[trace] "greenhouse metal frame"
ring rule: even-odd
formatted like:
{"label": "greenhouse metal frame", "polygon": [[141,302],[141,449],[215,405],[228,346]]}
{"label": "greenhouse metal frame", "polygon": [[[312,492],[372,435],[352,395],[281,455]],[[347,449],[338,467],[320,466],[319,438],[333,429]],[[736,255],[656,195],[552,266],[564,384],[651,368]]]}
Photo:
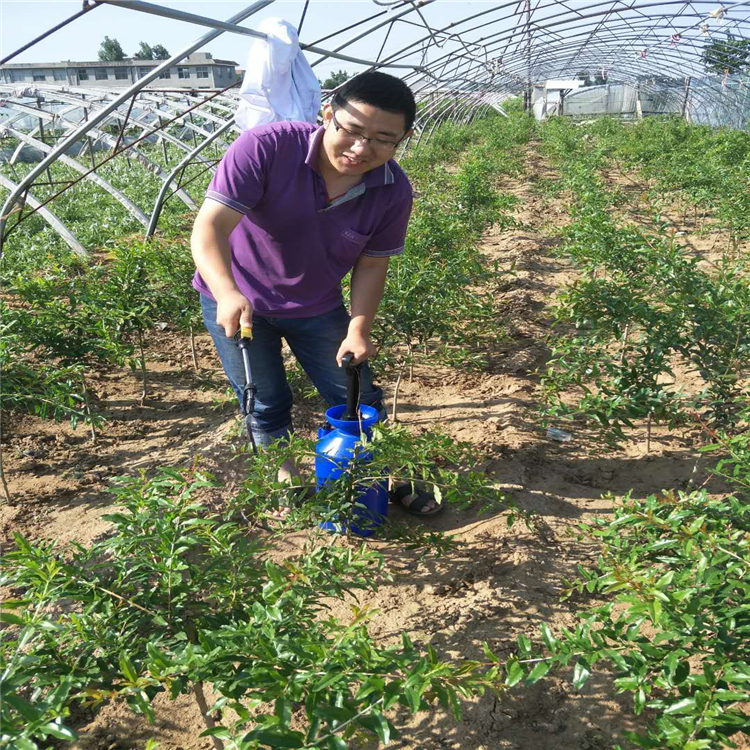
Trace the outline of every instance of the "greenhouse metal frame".
{"label": "greenhouse metal frame", "polygon": [[[750,0],[725,4],[710,0],[669,0],[659,3],[615,0],[582,4],[566,0],[519,0],[495,4],[441,26],[430,17],[436,0],[373,0],[372,13],[301,47],[313,68],[332,58],[369,70],[381,69],[404,78],[420,103],[414,136],[403,144],[401,152],[427,141],[442,122],[468,123],[492,110],[502,113],[505,99],[520,96],[531,109],[538,89],[551,79],[573,80],[582,72],[596,77],[603,85],[615,84],[634,88],[637,100],[658,100],[661,111],[716,125],[747,128],[750,117]],[[211,148],[225,149],[237,127],[233,119],[239,100],[236,83],[222,90],[202,91],[146,88],[164,72],[226,32],[263,40],[266,35],[242,24],[274,1],[260,0],[223,21],[135,0],[85,0],[82,10],[1,60],[3,64],[64,26],[106,4],[204,27],[204,34],[122,91],[64,86],[0,84],[0,135],[18,142],[9,161],[11,170],[25,147],[41,152],[40,163],[19,179],[0,174],[0,187],[9,193],[0,212],[0,248],[20,223],[38,213],[77,254],[85,255],[88,251],[54,213],[54,199],[86,179],[108,194],[144,228],[145,237],[153,236],[166,201],[174,196],[194,211],[198,205],[186,188],[196,175],[187,178],[187,168],[199,164],[199,174],[214,169],[219,159],[208,155]],[[162,182],[154,205],[140,208],[100,172],[114,158],[136,159]],[[717,74],[707,74],[705,60],[708,44],[725,39],[748,43],[744,64]],[[364,39],[379,41],[379,52],[371,59],[348,54]],[[49,167],[57,161],[77,172],[75,179],[53,182]],[[167,169],[152,161],[141,146],[147,143],[161,144]],[[307,0],[297,26],[303,40],[305,19],[316,7]],[[185,154],[172,166],[166,144]],[[34,194],[39,187],[56,188],[43,200]],[[591,101],[595,87],[583,87]]]}

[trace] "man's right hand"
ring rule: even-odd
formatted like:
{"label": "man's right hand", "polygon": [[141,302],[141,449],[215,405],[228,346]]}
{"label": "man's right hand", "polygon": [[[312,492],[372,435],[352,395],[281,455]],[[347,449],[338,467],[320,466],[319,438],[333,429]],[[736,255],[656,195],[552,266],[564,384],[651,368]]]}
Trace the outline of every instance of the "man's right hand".
{"label": "man's right hand", "polygon": [[252,328],[252,317],[253,311],[252,306],[248,299],[238,291],[226,292],[217,299],[217,315],[216,322],[224,328],[227,337],[233,337],[240,327],[245,327]]}

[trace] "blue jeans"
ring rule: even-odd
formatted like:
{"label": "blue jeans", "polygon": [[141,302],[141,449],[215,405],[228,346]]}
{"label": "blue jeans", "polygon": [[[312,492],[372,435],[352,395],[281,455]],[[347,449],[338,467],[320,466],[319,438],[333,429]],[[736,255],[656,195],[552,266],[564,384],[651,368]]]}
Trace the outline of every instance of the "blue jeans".
{"label": "blue jeans", "polygon": [[[289,435],[292,431],[291,409],[293,401],[283,364],[282,353],[282,338],[286,340],[296,358],[328,405],[335,406],[346,402],[346,369],[338,366],[335,358],[342,341],[346,338],[350,317],[342,304],[333,311],[318,316],[291,319],[253,314],[253,337],[249,348],[251,376],[257,390],[254,408],[246,419],[246,426],[259,447]],[[204,323],[213,340],[225,372],[242,408],[245,374],[241,351],[234,340],[226,336],[224,328],[216,323],[217,306],[215,301],[201,294],[201,301]],[[365,362],[361,372],[360,403],[377,408],[383,417],[382,390],[373,384],[371,371]]]}

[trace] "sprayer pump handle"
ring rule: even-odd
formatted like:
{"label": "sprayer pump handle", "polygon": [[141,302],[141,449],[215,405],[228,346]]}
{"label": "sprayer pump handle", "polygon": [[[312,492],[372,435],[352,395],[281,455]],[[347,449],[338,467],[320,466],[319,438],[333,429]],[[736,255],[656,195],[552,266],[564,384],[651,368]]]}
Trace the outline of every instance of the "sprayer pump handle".
{"label": "sprayer pump handle", "polygon": [[357,369],[361,366],[352,364],[354,357],[353,353],[346,353],[342,358],[342,364],[347,371],[352,371]]}

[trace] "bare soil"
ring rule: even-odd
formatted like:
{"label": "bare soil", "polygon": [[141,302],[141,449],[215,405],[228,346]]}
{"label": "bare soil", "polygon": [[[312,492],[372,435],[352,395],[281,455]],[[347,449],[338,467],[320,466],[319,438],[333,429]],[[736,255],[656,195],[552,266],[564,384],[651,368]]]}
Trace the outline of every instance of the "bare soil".
{"label": "bare soil", "polygon": [[[420,366],[401,388],[399,420],[415,431],[433,427],[483,448],[488,458],[480,469],[509,492],[518,505],[539,515],[540,522],[533,533],[519,524],[509,529],[504,515],[485,517],[450,509],[431,523],[465,543],[458,552],[436,560],[381,542],[372,542],[385,556],[394,580],[370,600],[378,612],[371,625],[374,637],[390,643],[407,630],[416,642],[432,642],[439,651],[458,657],[481,658],[483,641],[500,655],[512,653],[518,633],[536,639],[541,622],[554,628],[574,623],[576,603],[558,601],[563,578],[575,576],[576,566],[593,561],[597,549],[569,534],[581,519],[611,514],[612,503],[603,493],[647,495],[665,488],[684,488],[696,465],[700,482],[711,459],[699,456],[694,435],[655,428],[647,454],[644,426],[637,428],[623,451],[596,452],[582,434],[563,444],[548,439],[537,417],[538,374],[546,362],[551,300],[575,272],[556,254],[554,230],[568,214],[560,199],[544,199],[535,184],[556,177],[532,145],[525,161],[527,174],[519,179],[505,178],[497,187],[522,199],[516,214],[524,228],[487,232],[482,251],[500,266],[498,305],[506,320],[484,371],[477,374]],[[108,420],[94,444],[85,429],[15,417],[6,432],[3,451],[12,500],[2,507],[2,536],[18,531],[30,538],[90,543],[108,530],[101,517],[114,503],[106,488],[111,477],[165,465],[189,465],[198,454],[206,467],[226,482],[222,492],[230,495],[246,470],[245,458],[234,456],[232,445],[238,434],[238,420],[208,335],[196,337],[201,372],[192,371],[188,342],[167,330],[151,343],[148,364],[151,393],[142,407],[139,378],[128,371],[101,372],[90,384],[97,406]],[[487,696],[469,703],[459,725],[441,711],[393,717],[404,733],[394,747],[432,749],[605,750],[620,742],[621,730],[635,727],[629,696],[615,696],[609,674],[598,674],[578,693],[564,678],[552,677],[499,699]],[[153,727],[122,705],[108,705],[96,717],[79,720],[80,747],[89,750],[143,747],[149,738],[158,741],[165,750],[208,748],[211,741],[197,737],[203,727],[197,708],[188,698],[156,701],[158,721]],[[322,421],[323,404],[313,399],[297,404],[296,424],[307,435]],[[295,552],[304,537],[290,534],[280,553]]]}

